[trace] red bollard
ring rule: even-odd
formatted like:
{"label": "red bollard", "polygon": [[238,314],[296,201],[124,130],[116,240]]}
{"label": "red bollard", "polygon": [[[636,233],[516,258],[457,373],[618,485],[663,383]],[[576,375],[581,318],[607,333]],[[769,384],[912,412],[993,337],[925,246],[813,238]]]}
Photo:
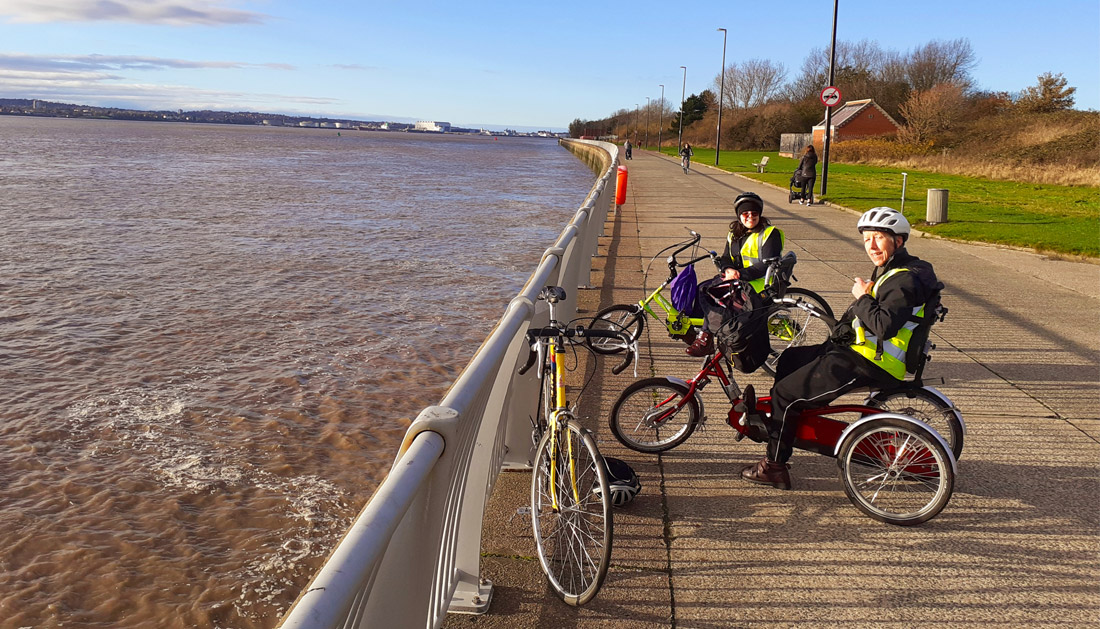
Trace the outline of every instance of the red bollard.
{"label": "red bollard", "polygon": [[617,208],[625,203],[626,199],[626,193],[628,174],[627,168],[620,164],[617,171],[616,194],[615,203]]}

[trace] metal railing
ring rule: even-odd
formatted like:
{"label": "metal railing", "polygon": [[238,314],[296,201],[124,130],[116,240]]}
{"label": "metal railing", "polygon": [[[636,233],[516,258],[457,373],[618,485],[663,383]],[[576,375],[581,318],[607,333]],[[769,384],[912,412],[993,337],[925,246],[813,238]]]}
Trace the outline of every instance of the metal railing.
{"label": "metal railing", "polygon": [[425,408],[407,431],[393,467],[328,559],[282,620],[280,627],[299,629],[358,629],[368,627],[439,627],[447,613],[485,613],[492,595],[492,583],[480,577],[481,534],[485,507],[499,473],[504,468],[529,468],[534,457],[530,421],[539,400],[535,369],[520,377],[516,372],[527,355],[525,333],[528,327],[548,324],[548,307],[535,299],[544,285],[566,286],[566,312],[576,312],[576,288],[587,284],[602,227],[614,198],[618,148],[605,142],[562,140],[563,144],[600,173],[588,196],[553,245],[543,255],[540,264],[438,406]]}

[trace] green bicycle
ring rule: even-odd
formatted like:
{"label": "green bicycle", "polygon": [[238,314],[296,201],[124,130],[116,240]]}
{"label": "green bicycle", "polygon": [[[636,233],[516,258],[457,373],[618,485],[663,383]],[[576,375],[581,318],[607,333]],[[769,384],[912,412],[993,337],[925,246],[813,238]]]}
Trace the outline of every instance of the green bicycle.
{"label": "green bicycle", "polygon": [[[767,325],[772,342],[772,353],[762,366],[770,374],[774,375],[774,368],[780,354],[788,347],[814,344],[824,342],[830,333],[829,328],[804,310],[792,307],[785,297],[798,298],[832,317],[832,309],[821,296],[809,290],[790,286],[797,258],[792,251],[783,256],[766,260],[769,265],[765,278],[766,289],[762,295],[767,305]],[[683,263],[678,262],[677,255],[698,245],[701,235],[689,229],[692,239],[671,245],[660,251],[651,259],[650,264],[668,250],[676,248],[667,258],[668,278],[651,293],[636,304],[616,304],[600,310],[590,323],[592,328],[627,332],[633,342],[637,342],[643,332],[647,315],[664,324],[671,338],[691,344],[705,321],[700,317],[694,317],[677,309],[664,293],[681,269],[707,259],[717,262],[718,254],[712,251]],[[592,338],[587,343],[596,353],[611,354],[620,352],[628,346],[613,339]],[[660,309],[661,315],[655,311],[654,306]]]}

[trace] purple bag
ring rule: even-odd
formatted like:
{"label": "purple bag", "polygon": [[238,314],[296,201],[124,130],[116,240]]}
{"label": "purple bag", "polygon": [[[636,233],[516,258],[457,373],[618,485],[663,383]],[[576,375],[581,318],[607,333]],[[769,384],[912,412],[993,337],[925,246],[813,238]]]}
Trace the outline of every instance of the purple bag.
{"label": "purple bag", "polygon": [[688,265],[670,282],[671,302],[677,310],[690,316],[694,316],[698,287],[697,278],[693,265]]}

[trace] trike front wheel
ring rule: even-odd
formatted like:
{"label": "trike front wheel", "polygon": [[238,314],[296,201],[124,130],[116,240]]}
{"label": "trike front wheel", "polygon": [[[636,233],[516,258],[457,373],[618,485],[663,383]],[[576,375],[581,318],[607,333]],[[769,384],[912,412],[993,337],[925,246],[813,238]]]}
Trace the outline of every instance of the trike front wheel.
{"label": "trike front wheel", "polygon": [[952,495],[954,479],[954,458],[941,440],[917,423],[898,418],[880,418],[857,426],[841,445],[838,460],[844,491],[855,506],[870,517],[889,524],[908,526],[922,523],[936,516],[946,506]]}
{"label": "trike front wheel", "polygon": [[612,433],[624,446],[640,452],[655,453],[669,450],[684,442],[696,428],[701,415],[699,404],[686,385],[661,377],[639,380],[627,387],[613,405],[609,421]]}
{"label": "trike front wheel", "polygon": [[[595,330],[608,330],[627,333],[633,343],[639,339],[644,328],[645,315],[639,306],[620,304],[605,308],[597,313],[589,326]],[[619,353],[625,350],[626,346],[618,339],[585,337],[586,342],[593,351],[600,354],[612,354]]]}
{"label": "trike front wheel", "polygon": [[570,420],[561,419],[558,430],[547,430],[537,448],[531,484],[532,525],[539,561],[555,594],[568,604],[576,606],[585,604],[597,594],[608,571],[612,549],[613,525],[608,475],[605,463],[590,433]]}

